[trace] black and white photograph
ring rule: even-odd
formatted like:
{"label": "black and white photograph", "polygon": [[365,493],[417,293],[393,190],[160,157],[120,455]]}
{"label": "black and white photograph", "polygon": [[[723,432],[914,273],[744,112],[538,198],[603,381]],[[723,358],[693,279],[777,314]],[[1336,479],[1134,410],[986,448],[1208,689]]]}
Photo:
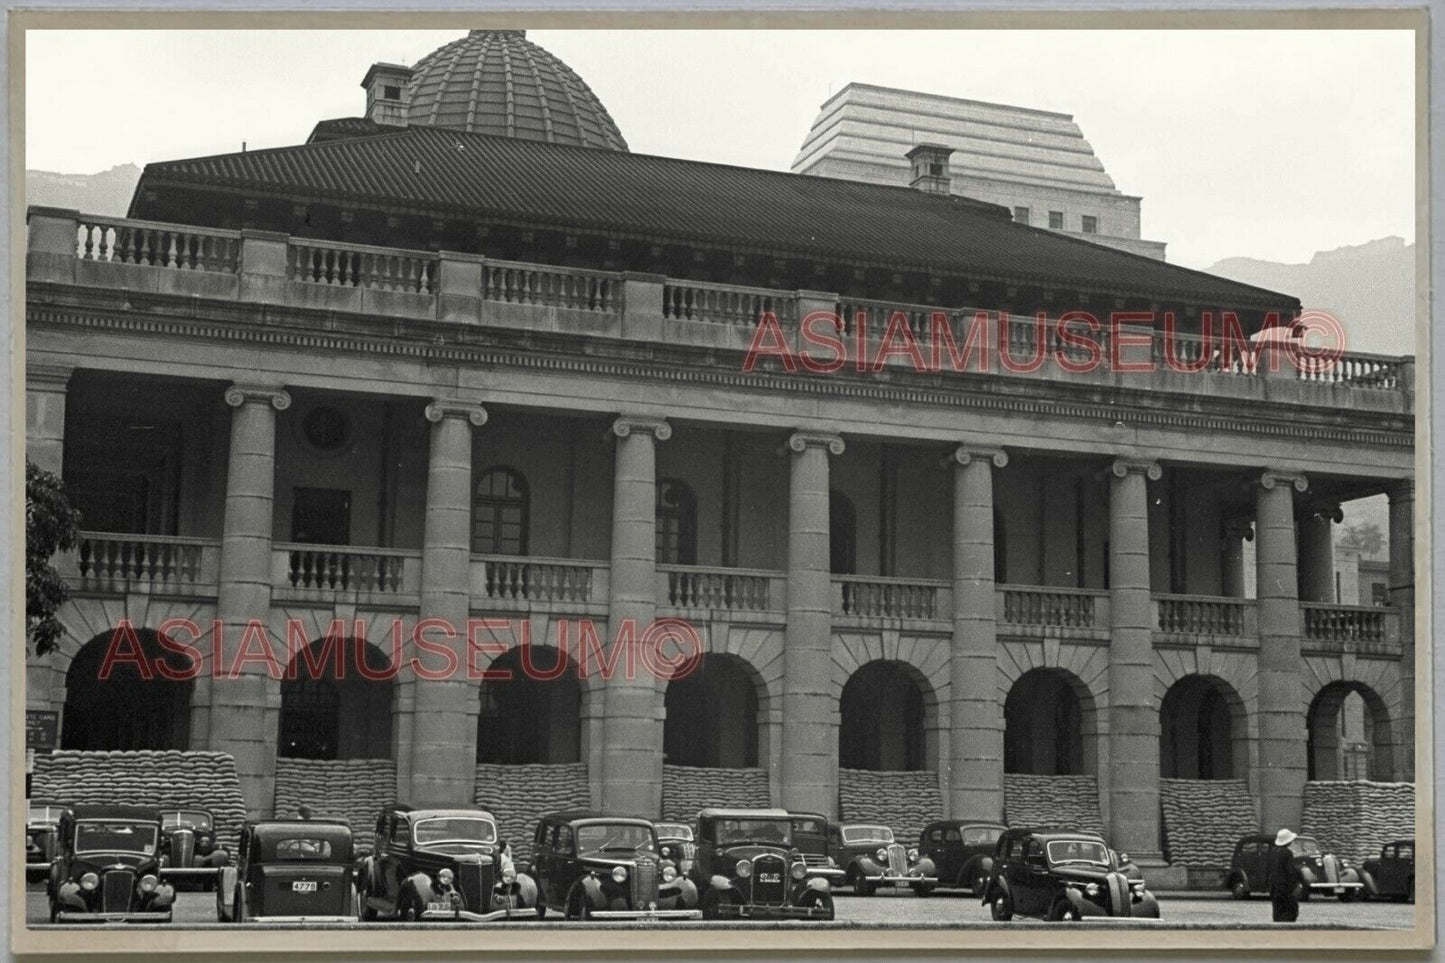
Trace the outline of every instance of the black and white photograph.
{"label": "black and white photograph", "polygon": [[1432,768],[1426,18],[1399,10],[1297,22],[1244,11],[1222,18],[918,18],[610,17],[548,13],[144,15],[11,14],[12,596],[25,581],[23,644],[12,645],[11,859],[12,946],[18,951],[427,951],[700,950],[1209,948],[1428,949],[1437,926]]}

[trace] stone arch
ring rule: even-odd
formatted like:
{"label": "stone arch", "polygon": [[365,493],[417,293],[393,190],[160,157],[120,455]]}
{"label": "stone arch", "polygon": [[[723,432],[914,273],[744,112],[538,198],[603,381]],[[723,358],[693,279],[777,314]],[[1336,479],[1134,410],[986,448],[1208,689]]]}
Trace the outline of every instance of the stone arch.
{"label": "stone arch", "polygon": [[127,623],[98,633],[76,649],[65,670],[65,695],[60,742],[61,748],[81,750],[164,750],[188,748],[193,680],[173,677],[194,668],[186,657],[162,646],[160,633],[148,628],[133,628]]}
{"label": "stone arch", "polygon": [[1101,761],[1107,759],[1103,743],[1108,730],[1107,711],[1109,704],[1107,646],[1067,644],[1052,638],[1034,640],[1008,639],[1000,643],[998,660],[998,698],[1007,748],[1007,711],[1008,700],[1016,684],[1029,673],[1042,670],[1048,673],[1056,673],[1079,703],[1079,722],[1082,744],[1079,750],[1082,772],[1102,778]]}
{"label": "stone arch", "polygon": [[943,773],[948,746],[949,638],[905,635],[893,630],[879,632],[835,633],[833,649],[833,692],[836,722],[839,729],[840,766],[851,768],[842,762],[845,741],[857,736],[846,731],[850,720],[845,717],[845,695],[858,673],[874,662],[893,665],[892,677],[899,691],[907,691],[904,681],[916,691],[917,705],[921,712],[921,750],[915,753],[918,769]]}
{"label": "stone arch", "polygon": [[908,663],[897,660],[874,660],[863,665],[850,676],[840,695],[839,766],[843,768],[889,771],[922,771],[937,768],[936,746],[930,756],[925,706],[931,702],[936,714],[937,699],[926,678]]}
{"label": "stone arch", "polygon": [[361,638],[335,636],[315,638],[291,657],[280,685],[280,702],[277,726],[277,757],[323,760],[392,758],[393,746],[392,733],[395,680],[391,659],[383,649]]}
{"label": "stone arch", "polygon": [[[1339,679],[1326,685],[1315,694],[1306,713],[1307,731],[1307,779],[1312,780],[1367,779],[1384,782],[1393,781],[1397,775],[1391,714],[1382,696],[1365,683]],[[1358,720],[1361,730],[1355,731],[1348,710],[1353,697],[1358,697],[1362,705]]]}
{"label": "stone arch", "polygon": [[1024,672],[1011,683],[1004,701],[1004,772],[1042,775],[1097,775],[1101,712],[1089,688],[1080,677],[1067,668],[1041,666]]}
{"label": "stone arch", "polygon": [[585,683],[579,677],[578,662],[567,653],[551,645],[531,644],[509,648],[491,659],[483,671],[490,673],[508,673],[508,678],[482,678],[478,687],[477,745],[476,760],[480,763],[522,764],[573,764],[586,759],[583,725]]}
{"label": "stone arch", "polygon": [[1360,658],[1352,655],[1328,656],[1315,654],[1305,656],[1300,672],[1299,707],[1300,719],[1305,728],[1308,773],[1312,779],[1343,778],[1344,767],[1332,764],[1331,758],[1338,760],[1338,725],[1332,728],[1325,723],[1338,723],[1347,693],[1357,692],[1363,708],[1359,722],[1368,720],[1369,732],[1359,761],[1351,765],[1367,778],[1383,781],[1397,781],[1403,777],[1401,735],[1396,730],[1401,718],[1402,689],[1398,661],[1392,659]]}
{"label": "stone arch", "polygon": [[1242,699],[1233,686],[1217,676],[1192,673],[1174,682],[1160,701],[1160,777],[1210,780],[1247,778],[1249,767],[1248,713]]}
{"label": "stone arch", "polygon": [[729,653],[705,653],[693,672],[667,683],[664,700],[664,761],[671,765],[722,768],[755,768],[767,754],[760,737],[766,726],[768,702],[767,685],[755,667],[740,656]]}

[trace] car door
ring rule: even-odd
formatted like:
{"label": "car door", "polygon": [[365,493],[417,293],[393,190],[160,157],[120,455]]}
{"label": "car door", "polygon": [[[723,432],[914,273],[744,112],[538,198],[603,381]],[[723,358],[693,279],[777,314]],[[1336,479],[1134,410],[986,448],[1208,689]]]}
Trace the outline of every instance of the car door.
{"label": "car door", "polygon": [[539,890],[539,902],[546,904],[549,899],[549,888],[552,869],[551,842],[552,825],[545,821],[540,821],[534,833],[533,848],[532,874]]}
{"label": "car door", "polygon": [[404,815],[392,813],[387,816],[385,831],[385,844],[380,853],[378,863],[381,891],[389,906],[395,906],[399,903],[405,863],[410,842],[409,824]]}
{"label": "car door", "polygon": [[941,846],[942,860],[938,864],[938,875],[942,880],[958,881],[966,858],[961,829],[956,825],[950,825],[943,828]]}
{"label": "car door", "polygon": [[920,844],[920,853],[933,861],[937,875],[942,880],[951,879],[946,863],[946,859],[943,847],[943,828],[936,824],[926,828],[921,835]]}
{"label": "car door", "polygon": [[575,840],[572,826],[564,823],[557,826],[553,839],[552,850],[552,870],[554,882],[553,897],[555,905],[565,910],[565,901],[575,884],[582,875],[582,871],[576,856]]}
{"label": "car door", "polygon": [[1016,911],[1030,915],[1042,915],[1049,909],[1050,876],[1042,843],[1036,838],[1030,837],[1024,845],[1023,859],[1018,865],[1022,868],[1018,875],[1019,883],[1013,897]]}
{"label": "car door", "polygon": [[1389,893],[1403,895],[1407,892],[1408,877],[1413,871],[1413,863],[1414,857],[1413,844],[1398,844],[1388,863]]}
{"label": "car door", "polygon": [[1259,840],[1246,844],[1246,871],[1251,892],[1268,891],[1272,882],[1273,861],[1270,857],[1273,845],[1269,840]]}

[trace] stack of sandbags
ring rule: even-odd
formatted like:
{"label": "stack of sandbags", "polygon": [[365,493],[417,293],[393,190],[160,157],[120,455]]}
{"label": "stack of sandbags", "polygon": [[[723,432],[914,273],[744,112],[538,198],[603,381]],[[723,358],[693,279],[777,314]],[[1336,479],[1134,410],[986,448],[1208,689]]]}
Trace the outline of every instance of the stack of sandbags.
{"label": "stack of sandbags", "polygon": [[389,759],[317,760],[278,758],[276,768],[274,810],[276,818],[298,818],[302,804],[310,808],[312,818],[348,821],[353,831],[354,846],[358,854],[370,853],[373,844],[375,821],[382,808],[394,800],[396,783],[395,766]]}
{"label": "stack of sandbags", "polygon": [[767,808],[770,804],[768,773],[761,768],[716,768],[663,765],[662,816],[665,820],[692,822],[701,809],[712,807]]}
{"label": "stack of sandbags", "polygon": [[246,810],[232,756],[214,752],[167,750],[115,751],[60,750],[36,756],[31,797],[70,805],[92,803],[203,809],[211,811],[219,844],[234,853]]}
{"label": "stack of sandbags", "polygon": [[1103,834],[1097,779],[1092,775],[1064,775],[1058,776],[1006,773],[1004,777],[1005,822],[1013,827],[1048,826],[1075,829]]}
{"label": "stack of sandbags", "polygon": [[500,836],[509,843],[515,860],[521,865],[530,860],[532,853],[532,838],[540,816],[560,810],[590,808],[590,794],[586,764],[550,764],[507,765],[503,764],[477,764],[474,801],[496,817]]}
{"label": "stack of sandbags", "polygon": [[840,822],[860,822],[887,825],[892,829],[898,842],[916,846],[925,825],[942,817],[942,799],[937,773],[930,771],[877,771],[839,768],[839,808]]}
{"label": "stack of sandbags", "polygon": [[1259,819],[1246,780],[1207,780],[1162,778],[1160,782],[1160,801],[1165,843],[1165,857],[1171,865],[1206,868],[1224,868],[1230,865],[1235,844],[1241,837],[1259,832]]}
{"label": "stack of sandbags", "polygon": [[1314,836],[1323,850],[1360,861],[1378,856],[1382,845],[1397,839],[1414,837],[1415,831],[1415,800],[1414,785],[1410,783],[1383,783],[1364,781],[1313,781],[1306,783],[1301,833]]}

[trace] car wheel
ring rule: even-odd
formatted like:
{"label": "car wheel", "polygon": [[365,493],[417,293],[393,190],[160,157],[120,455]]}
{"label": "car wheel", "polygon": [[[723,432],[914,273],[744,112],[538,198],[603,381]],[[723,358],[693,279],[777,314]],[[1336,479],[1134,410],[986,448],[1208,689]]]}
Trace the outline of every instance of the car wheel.
{"label": "car wheel", "polygon": [[1248,887],[1244,880],[1240,879],[1236,879],[1230,886],[1230,892],[1233,898],[1241,901],[1246,900],[1250,897],[1250,892]]}
{"label": "car wheel", "polygon": [[232,912],[232,921],[236,923],[240,923],[244,922],[244,904],[242,895],[239,887],[233,899]]}
{"label": "car wheel", "polygon": [[855,870],[853,876],[853,888],[855,895],[865,897],[873,895],[877,887],[868,881],[863,875],[861,871]]}
{"label": "car wheel", "polygon": [[991,918],[995,921],[1008,921],[1012,919],[1014,912],[1011,900],[1007,895],[999,894],[990,902],[990,910]]}
{"label": "car wheel", "polygon": [[536,915],[538,919],[545,919],[547,912],[546,904],[541,901],[539,896],[539,900],[535,908]]}
{"label": "car wheel", "polygon": [[1353,902],[1356,898],[1356,891],[1352,889],[1347,888],[1340,893],[1338,897],[1340,903],[1348,903]]}
{"label": "car wheel", "polygon": [[827,893],[819,893],[817,898],[813,900],[811,905],[815,905],[819,907],[821,911],[820,919],[827,921],[831,921],[835,919],[834,903],[831,894]]}
{"label": "car wheel", "polygon": [[927,897],[933,892],[934,888],[933,884],[918,883],[912,885],[912,889],[915,895],[919,897]]}
{"label": "car wheel", "polygon": [[1073,922],[1080,920],[1080,915],[1076,907],[1066,899],[1059,899],[1051,909],[1048,918],[1052,921]]}
{"label": "car wheel", "polygon": [[700,898],[700,908],[703,920],[715,920],[719,918],[719,909],[721,902],[720,893],[710,887]]}
{"label": "car wheel", "polygon": [[418,922],[422,920],[422,914],[424,910],[420,896],[413,891],[408,891],[403,894],[401,904],[398,909],[397,916],[401,920],[409,922]]}

